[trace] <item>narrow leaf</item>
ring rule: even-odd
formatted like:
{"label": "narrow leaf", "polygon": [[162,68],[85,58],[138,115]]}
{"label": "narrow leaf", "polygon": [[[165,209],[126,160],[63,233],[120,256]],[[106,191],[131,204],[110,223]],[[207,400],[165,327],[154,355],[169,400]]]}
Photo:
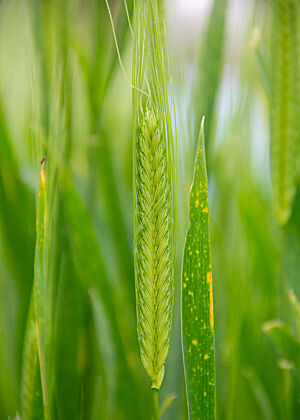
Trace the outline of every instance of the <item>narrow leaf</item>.
{"label": "narrow leaf", "polygon": [[96,289],[90,289],[89,294],[92,305],[92,311],[98,347],[102,363],[101,364],[101,379],[102,381],[101,394],[96,397],[100,401],[101,409],[101,413],[97,413],[101,418],[106,419],[114,418],[117,416],[116,395],[117,359],[108,318],[103,308],[100,296]]}
{"label": "narrow leaf", "polygon": [[295,319],[295,323],[297,328],[298,336],[299,338],[300,336],[300,303],[295,293],[291,288],[288,293],[289,299],[290,301],[292,306]]}
{"label": "narrow leaf", "polygon": [[22,418],[24,420],[40,420],[44,419],[43,410],[43,404],[41,382],[39,361],[38,356],[36,326],[34,320],[34,309],[32,303],[30,306],[28,324],[26,329],[23,354],[22,378],[21,383],[21,396]]}
{"label": "narrow leaf", "polygon": [[300,343],[297,339],[291,332],[287,326],[282,321],[278,320],[273,320],[267,322],[263,324],[262,328],[264,332],[271,340],[282,357],[289,361],[293,363],[298,370],[300,366]]}
{"label": "narrow leaf", "polygon": [[243,372],[243,375],[248,383],[251,391],[261,412],[261,418],[265,420],[269,420],[274,419],[274,415],[272,405],[263,383],[262,383],[255,370],[251,367],[247,367]]}
{"label": "narrow leaf", "polygon": [[[112,343],[116,349],[117,367],[117,381],[111,383],[116,385],[117,399],[116,405],[126,414],[127,418],[136,419],[140,418],[139,406],[136,396],[138,387],[132,366],[136,367],[136,363],[129,365],[129,361],[127,357],[128,352],[132,349],[131,332],[128,327],[127,318],[123,304],[117,299],[117,293],[114,289],[106,268],[105,262],[100,249],[98,243],[92,220],[82,200],[74,186],[68,171],[67,170],[61,175],[60,182],[66,219],[70,230],[71,250],[75,269],[83,286],[88,291],[91,298],[93,314],[94,317],[99,315],[99,308],[95,306],[95,294],[101,304],[103,312],[107,318],[107,327],[110,331],[112,338]],[[132,391],[128,396],[125,392],[129,386]],[[97,332],[98,325],[99,319],[95,323]],[[119,312],[117,309],[123,308]],[[111,376],[115,373],[111,371]]]}
{"label": "narrow leaf", "polygon": [[35,254],[34,277],[34,302],[36,322],[37,340],[38,355],[40,366],[42,390],[44,407],[45,419],[49,418],[48,411],[47,391],[46,380],[46,313],[47,293],[45,269],[45,238],[46,216],[46,180],[44,162],[40,174],[38,194],[37,220],[36,223],[36,243]]}
{"label": "narrow leaf", "polygon": [[86,369],[86,356],[81,354],[85,344],[83,328],[84,328],[82,299],[80,294],[81,290],[79,285],[79,281],[72,266],[72,260],[70,254],[65,253],[63,258],[59,280],[56,300],[55,319],[55,339],[53,345],[55,348],[55,368],[56,404],[58,415],[58,419],[68,419],[79,420],[80,406],[81,382]]}
{"label": "narrow leaf", "polygon": [[[223,68],[223,56],[225,41],[225,36],[228,0],[214,0],[208,26],[201,46],[200,59],[200,64],[199,68],[200,72],[199,82],[195,94],[195,105],[197,110],[200,111],[198,115],[205,114],[206,121],[205,128],[205,138],[208,145],[211,139],[211,132],[216,99]],[[196,130],[198,130],[200,121],[196,118]]]}
{"label": "narrow leaf", "polygon": [[204,124],[202,120],[199,142],[194,171],[194,180],[190,192],[190,206],[189,223],[184,252],[182,279],[182,332],[184,363],[189,416],[190,419],[215,419],[215,374],[214,349],[213,302],[211,257],[209,233],[208,192],[204,145]]}

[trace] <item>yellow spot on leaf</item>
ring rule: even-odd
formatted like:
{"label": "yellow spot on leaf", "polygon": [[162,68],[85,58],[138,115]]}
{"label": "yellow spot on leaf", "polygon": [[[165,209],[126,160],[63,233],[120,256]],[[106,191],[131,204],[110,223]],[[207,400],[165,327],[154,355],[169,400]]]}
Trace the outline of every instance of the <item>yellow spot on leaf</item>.
{"label": "yellow spot on leaf", "polygon": [[186,288],[187,284],[185,283],[183,283],[183,287]]}
{"label": "yellow spot on leaf", "polygon": [[197,199],[195,203],[195,204],[196,209],[199,205],[199,200]]}
{"label": "yellow spot on leaf", "polygon": [[213,316],[213,298],[212,281],[212,274],[213,273],[209,272],[207,274],[207,282],[209,285],[210,304],[210,327],[213,328],[213,321],[214,323]]}
{"label": "yellow spot on leaf", "polygon": [[198,344],[197,340],[192,340],[192,344],[196,346]]}
{"label": "yellow spot on leaf", "polygon": [[41,184],[45,184],[45,171],[44,166],[43,166],[40,173],[40,178]]}
{"label": "yellow spot on leaf", "polygon": [[209,357],[206,353],[204,356],[204,360],[207,360]]}
{"label": "yellow spot on leaf", "polygon": [[205,390],[203,394],[204,396],[205,398],[207,396],[207,392]]}
{"label": "yellow spot on leaf", "polygon": [[188,295],[193,296],[194,296],[193,292],[192,291],[188,291]]}
{"label": "yellow spot on leaf", "polygon": [[207,213],[208,213],[208,208],[206,207],[204,208],[203,208],[202,212]]}

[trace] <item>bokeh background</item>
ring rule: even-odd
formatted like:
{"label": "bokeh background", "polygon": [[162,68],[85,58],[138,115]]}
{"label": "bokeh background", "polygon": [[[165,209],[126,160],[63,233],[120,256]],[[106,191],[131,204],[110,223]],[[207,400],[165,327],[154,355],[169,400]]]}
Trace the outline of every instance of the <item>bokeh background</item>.
{"label": "bokeh background", "polygon": [[[50,400],[53,419],[152,419],[150,385],[140,362],[137,342],[134,295],[131,90],[118,61],[110,23],[104,0],[1,0],[0,8],[0,420],[22,415],[36,390],[27,380],[31,375],[26,362],[26,332],[30,315],[34,265],[36,203],[41,158],[47,155],[47,254],[48,309],[47,364],[51,373]],[[299,187],[288,224],[282,229],[274,216],[269,154],[269,112],[268,87],[270,83],[270,12],[272,0],[167,0],[165,6],[171,71],[176,110],[178,149],[177,183],[178,213],[174,319],[172,338],[160,400],[161,405],[173,400],[162,417],[166,420],[187,419],[180,335],[180,277],[184,240],[188,218],[188,196],[201,117],[205,114],[206,154],[208,167],[215,312],[217,419],[287,420],[300,418],[299,352],[300,242],[300,202]],[[110,0],[120,52],[129,80],[131,72],[131,35],[122,0]],[[273,325],[282,327],[275,338],[269,331]],[[132,16],[133,4],[128,0],[129,15]]]}

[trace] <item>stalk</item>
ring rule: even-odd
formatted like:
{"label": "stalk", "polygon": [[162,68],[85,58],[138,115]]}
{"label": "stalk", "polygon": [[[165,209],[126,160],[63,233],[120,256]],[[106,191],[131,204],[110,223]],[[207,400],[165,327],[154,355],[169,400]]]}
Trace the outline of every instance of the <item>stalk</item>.
{"label": "stalk", "polygon": [[159,409],[158,394],[158,390],[154,389],[152,389],[153,400],[154,414],[154,420],[159,420]]}

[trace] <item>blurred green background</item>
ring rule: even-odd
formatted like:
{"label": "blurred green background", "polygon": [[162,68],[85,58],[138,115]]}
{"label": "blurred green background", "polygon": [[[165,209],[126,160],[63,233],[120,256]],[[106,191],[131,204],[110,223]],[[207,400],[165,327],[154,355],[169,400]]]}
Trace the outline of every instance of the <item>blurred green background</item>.
{"label": "blurred green background", "polygon": [[[51,379],[49,392],[52,419],[152,419],[150,387],[139,357],[136,329],[133,264],[133,233],[131,89],[123,75],[118,61],[110,23],[104,0],[1,0],[0,8],[0,419],[15,418],[18,411],[22,420],[35,391],[30,395],[28,381],[31,376],[26,358],[33,278],[37,189],[41,158],[46,155],[47,197],[48,206],[46,250],[48,317],[47,364]],[[216,338],[217,419],[300,419],[300,315],[297,298],[300,294],[300,199],[299,178],[291,217],[284,229],[279,226],[274,215],[269,156],[269,113],[268,88],[271,79],[270,18],[271,1],[239,0],[169,0],[165,5],[178,134],[178,222],[174,319],[172,339],[161,396],[161,405],[171,397],[176,397],[164,413],[163,420],[187,419],[180,336],[180,273],[188,213],[188,198],[200,121],[205,113],[206,147],[209,182]],[[131,73],[131,36],[122,0],[110,0],[119,46],[126,72]],[[128,1],[129,16],[133,11],[132,2]]]}

